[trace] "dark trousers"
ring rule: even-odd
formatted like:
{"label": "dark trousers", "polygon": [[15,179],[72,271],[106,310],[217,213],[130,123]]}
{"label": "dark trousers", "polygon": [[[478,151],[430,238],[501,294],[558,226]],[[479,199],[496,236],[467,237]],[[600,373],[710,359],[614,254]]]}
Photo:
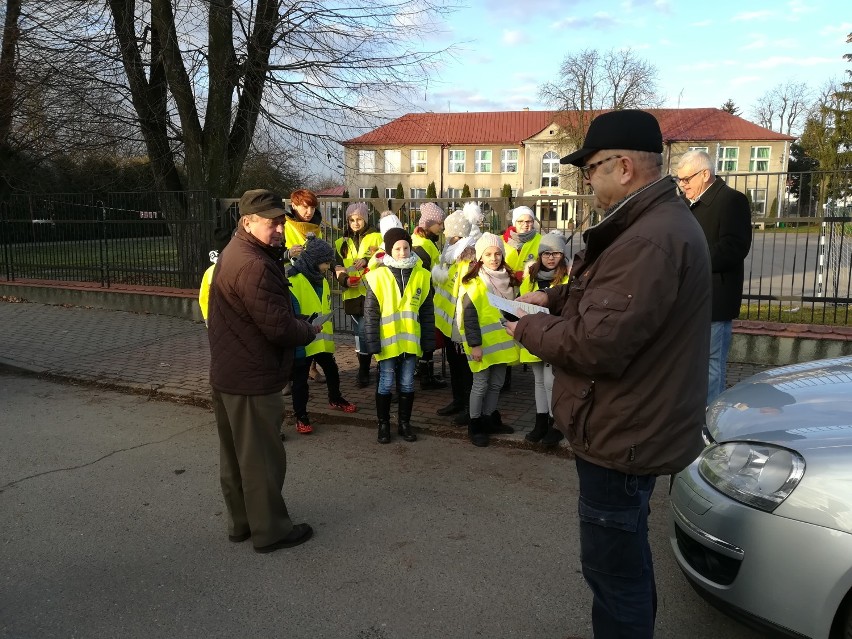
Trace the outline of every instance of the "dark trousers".
{"label": "dark trousers", "polygon": [[329,400],[333,401],[341,398],[339,370],[332,353],[322,352],[305,358],[297,358],[294,362],[292,377],[292,402],[294,413],[297,418],[307,416],[307,406],[309,393],[308,384],[308,375],[311,362],[315,360],[323,370],[325,374]]}
{"label": "dark trousers", "polygon": [[468,363],[467,357],[463,349],[462,345],[451,341],[445,337],[446,350],[445,351],[451,378],[451,386],[454,401],[466,403],[467,405],[473,380],[473,376]]}
{"label": "dark trousers", "polygon": [[594,637],[604,639],[649,639],[653,637],[656,608],[656,592],[653,566],[648,534],[649,501],[655,485],[656,477],[649,475],[629,475],[576,458],[576,465],[580,484],[579,509],[582,572],[593,593],[592,617]]}
{"label": "dark trousers", "polygon": [[283,395],[279,392],[269,395],[251,396],[220,393],[214,390],[212,397],[220,444],[220,482],[228,514],[228,531],[230,535],[241,535],[250,532],[254,546],[263,546],[275,543],[290,533],[293,527],[284,499],[281,493],[286,473],[286,453],[279,434],[284,412]]}

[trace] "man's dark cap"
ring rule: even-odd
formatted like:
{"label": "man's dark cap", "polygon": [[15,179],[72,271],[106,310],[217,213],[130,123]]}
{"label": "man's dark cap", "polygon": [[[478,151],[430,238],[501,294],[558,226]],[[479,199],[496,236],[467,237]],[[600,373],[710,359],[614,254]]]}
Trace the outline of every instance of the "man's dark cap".
{"label": "man's dark cap", "polygon": [[254,214],[267,219],[272,219],[286,215],[282,197],[266,189],[253,189],[245,192],[239,202],[239,211],[241,216]]}
{"label": "man's dark cap", "polygon": [[585,165],[585,158],[598,151],[621,149],[662,153],[663,149],[661,129],[657,120],[651,113],[640,110],[618,110],[601,114],[592,120],[581,148],[561,159],[560,164]]}

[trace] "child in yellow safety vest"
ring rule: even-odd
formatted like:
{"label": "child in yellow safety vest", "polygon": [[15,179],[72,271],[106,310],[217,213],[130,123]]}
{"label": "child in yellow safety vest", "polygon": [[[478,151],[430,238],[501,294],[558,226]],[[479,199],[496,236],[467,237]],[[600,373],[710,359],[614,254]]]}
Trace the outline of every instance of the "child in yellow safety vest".
{"label": "child in yellow safety vest", "polygon": [[[437,409],[436,413],[440,416],[449,416],[463,413],[464,419],[453,420],[453,424],[460,426],[468,424],[468,404],[472,380],[472,376],[462,344],[460,334],[455,322],[458,294],[462,277],[467,272],[468,264],[475,259],[475,238],[470,236],[471,222],[462,210],[448,215],[444,222],[445,243],[437,264],[432,266],[432,280],[434,291],[435,323],[444,340],[446,357],[449,365],[452,399],[450,403]],[[466,208],[477,205],[468,202]]]}
{"label": "child in yellow safety vest", "polygon": [[233,229],[218,227],[214,231],[213,237],[214,243],[214,249],[209,252],[209,257],[211,264],[203,275],[199,290],[199,305],[206,326],[208,321],[209,293],[216,264],[218,260],[218,256],[228,243],[233,235]]}
{"label": "child in yellow safety vest", "polygon": [[[330,317],[322,326],[321,330],[310,344],[296,349],[292,378],[292,401],[298,433],[307,434],[313,431],[307,411],[308,393],[308,373],[312,362],[317,361],[326,374],[329,404],[333,408],[349,413],[356,411],[356,406],[341,396],[339,370],[334,358],[333,323]],[[295,313],[315,317],[331,314],[331,297],[329,284],[326,275],[334,261],[334,249],[325,241],[313,238],[307,241],[298,259],[288,270],[288,274]]]}
{"label": "child in yellow safety vest", "polygon": [[519,345],[503,328],[501,312],[488,299],[488,293],[510,300],[515,298],[511,270],[506,265],[504,259],[504,244],[501,237],[490,233],[484,233],[475,243],[476,261],[471,263],[467,273],[462,279],[458,297],[457,324],[464,340],[464,347],[473,376],[473,380],[469,400],[470,423],[468,427],[469,436],[474,446],[488,446],[490,433],[514,433],[512,428],[503,424],[497,405],[500,390],[504,383],[507,367],[517,363],[519,358]]}
{"label": "child in yellow safety vest", "polygon": [[[437,246],[444,228],[445,213],[441,207],[432,202],[425,202],[419,206],[420,216],[419,221],[412,234],[412,251],[418,255],[422,261],[422,265],[427,271],[431,272],[432,267],[439,263],[440,251]],[[421,390],[438,390],[446,388],[447,383],[434,375],[434,368],[433,351],[427,351],[423,355],[418,363],[417,375],[419,378]],[[436,348],[441,348],[445,346],[440,336],[436,334]]]}
{"label": "child in yellow safety vest", "polygon": [[[542,235],[538,247],[538,257],[536,261],[528,263],[520,289],[520,295],[567,283],[569,279],[569,268],[565,257],[566,239],[560,232],[556,231]],[[559,443],[564,437],[561,431],[553,427],[552,408],[552,393],[554,378],[552,365],[544,362],[524,348],[520,349],[520,362],[531,365],[534,375],[534,387],[536,406],[536,418],[533,430],[525,435],[525,439],[533,443],[539,443],[546,447],[552,447]]]}
{"label": "child in yellow safety vest", "polygon": [[337,262],[335,269],[336,278],[342,289],[342,299],[344,311],[351,319],[355,336],[355,348],[359,364],[357,379],[358,386],[363,388],[369,386],[369,371],[372,357],[361,347],[361,332],[360,328],[363,315],[363,305],[366,292],[362,279],[368,267],[369,260],[379,249],[384,239],[368,222],[369,210],[364,202],[353,202],[346,209],[346,226],[342,235],[335,243]]}
{"label": "child in yellow safety vest", "polygon": [[384,234],[384,245],[387,250],[379,264],[365,275],[366,292],[363,325],[363,342],[368,352],[375,356],[379,364],[379,379],[375,397],[378,422],[378,443],[385,444],[390,442],[390,403],[397,376],[399,382],[398,433],[406,442],[416,441],[416,435],[412,432],[410,420],[414,399],[414,371],[418,360],[424,352],[434,350],[435,336],[433,298],[430,274],[420,263],[419,257],[411,252],[411,237],[404,229],[392,228]]}

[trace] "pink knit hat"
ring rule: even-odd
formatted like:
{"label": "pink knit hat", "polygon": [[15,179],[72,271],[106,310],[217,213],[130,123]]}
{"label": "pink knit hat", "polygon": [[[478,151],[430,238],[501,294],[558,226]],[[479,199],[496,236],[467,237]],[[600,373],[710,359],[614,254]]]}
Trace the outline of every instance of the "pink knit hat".
{"label": "pink knit hat", "polygon": [[348,220],[351,216],[356,215],[360,216],[366,223],[369,214],[369,210],[365,202],[354,202],[349,204],[346,210],[346,214],[345,219]]}
{"label": "pink knit hat", "polygon": [[481,260],[486,249],[493,246],[499,248],[505,258],[505,247],[504,242],[501,236],[493,234],[489,232],[485,232],[475,243],[475,251],[477,260]]}
{"label": "pink knit hat", "polygon": [[445,217],[445,212],[436,204],[431,202],[427,202],[420,205],[420,210],[421,216],[417,225],[421,228],[426,229],[430,226],[443,222]]}

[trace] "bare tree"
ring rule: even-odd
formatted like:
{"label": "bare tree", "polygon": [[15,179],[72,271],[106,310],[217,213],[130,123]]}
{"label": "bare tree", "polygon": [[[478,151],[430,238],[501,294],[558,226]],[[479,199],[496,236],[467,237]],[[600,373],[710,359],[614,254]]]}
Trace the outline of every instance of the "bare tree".
{"label": "bare tree", "polygon": [[[662,97],[657,93],[658,71],[654,65],[638,57],[631,49],[621,50],[612,49],[602,53],[595,49],[586,49],[576,53],[567,55],[561,64],[557,80],[540,86],[539,94],[542,101],[561,113],[558,119],[562,135],[561,143],[567,148],[578,148],[591,121],[600,110],[636,108],[653,108],[662,105]],[[578,178],[577,189],[582,188],[582,183]]]}
{"label": "bare tree", "polygon": [[[277,135],[278,148],[288,147],[290,160],[302,155],[324,156],[329,152],[337,153],[338,141],[352,135],[354,127],[372,128],[389,116],[424,81],[442,59],[443,51],[424,48],[423,37],[437,31],[436,19],[449,10],[442,0],[353,0],[344,4],[317,0],[184,0],[66,0],[60,3],[34,0],[26,19],[32,27],[23,43],[33,64],[43,65],[30,111],[19,118],[20,130],[30,138],[82,144],[144,145],[159,190],[164,193],[161,209],[168,216],[195,214],[184,194],[188,191],[204,191],[215,197],[233,196],[260,122]],[[203,254],[185,232],[192,225],[177,225],[174,230],[183,272],[192,272]]]}
{"label": "bare tree", "polygon": [[753,108],[752,113],[758,124],[764,127],[789,135],[799,134],[812,99],[812,92],[806,83],[789,81],[778,85],[764,94]]}
{"label": "bare tree", "polygon": [[6,145],[12,122],[16,80],[17,56],[18,41],[20,37],[19,22],[21,10],[21,0],[6,0],[4,24],[0,49],[0,146]]}

